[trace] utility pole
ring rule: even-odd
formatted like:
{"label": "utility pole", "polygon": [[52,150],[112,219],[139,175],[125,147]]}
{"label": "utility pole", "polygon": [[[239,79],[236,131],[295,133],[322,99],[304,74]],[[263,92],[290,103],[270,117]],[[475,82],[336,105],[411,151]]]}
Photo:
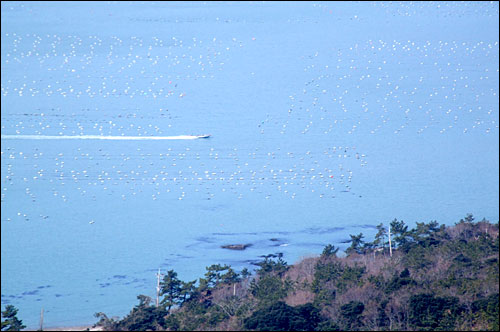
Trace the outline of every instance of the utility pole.
{"label": "utility pole", "polygon": [[391,237],[391,227],[389,226],[388,234],[389,240],[390,258],[391,256],[392,258],[392,252]]}
{"label": "utility pole", "polygon": [[43,331],[43,316],[44,310],[42,307],[40,317],[40,329],[38,330]]}
{"label": "utility pole", "polygon": [[156,296],[156,306],[158,309],[159,305],[159,300],[160,284],[160,280],[161,276],[162,276],[160,272],[160,267],[157,274],[157,279]]}

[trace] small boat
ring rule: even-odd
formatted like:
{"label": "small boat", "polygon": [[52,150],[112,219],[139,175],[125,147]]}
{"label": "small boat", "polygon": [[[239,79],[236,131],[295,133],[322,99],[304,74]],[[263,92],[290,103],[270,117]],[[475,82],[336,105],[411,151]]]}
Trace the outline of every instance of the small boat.
{"label": "small boat", "polygon": [[212,135],[209,134],[205,134],[207,135],[197,135],[197,138],[208,138]]}

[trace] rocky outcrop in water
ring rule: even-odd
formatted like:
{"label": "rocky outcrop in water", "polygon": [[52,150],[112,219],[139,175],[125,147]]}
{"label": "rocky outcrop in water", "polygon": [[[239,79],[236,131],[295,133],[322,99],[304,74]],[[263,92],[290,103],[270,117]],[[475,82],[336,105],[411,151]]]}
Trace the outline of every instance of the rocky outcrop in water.
{"label": "rocky outcrop in water", "polygon": [[221,246],[221,248],[235,250],[245,250],[246,248],[251,246],[251,244],[231,244],[229,245],[225,245]]}

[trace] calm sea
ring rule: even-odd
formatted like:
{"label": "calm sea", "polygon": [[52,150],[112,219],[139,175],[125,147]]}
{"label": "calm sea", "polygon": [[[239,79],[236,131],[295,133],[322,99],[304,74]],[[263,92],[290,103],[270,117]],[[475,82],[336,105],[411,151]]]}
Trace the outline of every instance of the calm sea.
{"label": "calm sea", "polygon": [[[1,2],[1,304],[15,304],[24,323],[36,329],[42,307],[46,326],[95,323],[94,312],[104,312],[109,316],[124,316],[137,302],[137,294],[155,295],[156,271],[174,269],[185,282],[204,276],[206,266],[217,263],[253,269],[263,255],[281,253],[291,265],[301,258],[319,254],[328,242],[345,249],[351,234],[363,233],[367,242],[373,239],[376,225],[398,219],[410,224],[434,220],[450,226],[468,213],[497,222],[499,193],[499,87],[498,2],[292,2],[207,2]],[[211,138],[188,140],[121,140],[117,136],[156,137],[211,134]],[[225,250],[221,244],[253,244],[244,251]]]}

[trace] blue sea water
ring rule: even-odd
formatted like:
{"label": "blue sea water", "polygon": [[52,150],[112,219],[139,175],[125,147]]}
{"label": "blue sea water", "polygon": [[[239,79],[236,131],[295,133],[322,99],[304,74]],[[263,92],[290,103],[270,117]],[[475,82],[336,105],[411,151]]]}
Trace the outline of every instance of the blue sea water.
{"label": "blue sea water", "polygon": [[[434,220],[450,226],[468,213],[497,222],[499,194],[499,89],[498,2],[45,2],[1,2],[1,304],[14,304],[27,327],[36,327],[42,307],[46,326],[95,323],[94,313],[102,311],[111,316],[123,316],[137,303],[137,294],[154,296],[157,270],[175,269],[183,281],[202,277],[206,266],[217,263],[229,264],[237,270],[249,268],[265,254],[282,253],[289,263],[320,253],[328,242],[346,249],[349,234],[363,233],[371,241],[377,224],[398,218],[410,225]],[[184,140],[45,140],[42,136],[167,136],[211,134],[210,139]],[[221,244],[252,243],[245,251],[224,250]],[[39,139],[13,139],[12,135],[33,135]]]}

